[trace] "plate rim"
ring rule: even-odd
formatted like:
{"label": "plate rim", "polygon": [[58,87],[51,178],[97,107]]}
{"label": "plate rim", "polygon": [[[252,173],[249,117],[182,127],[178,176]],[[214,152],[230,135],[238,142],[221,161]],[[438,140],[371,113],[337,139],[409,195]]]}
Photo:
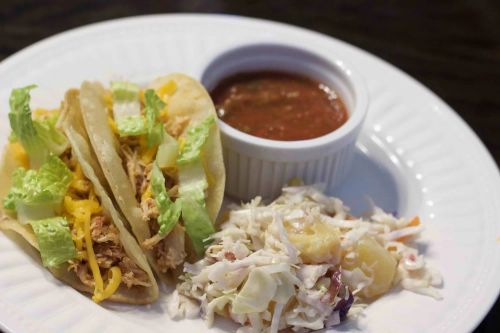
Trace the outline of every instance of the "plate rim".
{"label": "plate rim", "polygon": [[[0,72],[12,66],[16,66],[16,62],[22,61],[25,57],[29,57],[34,52],[41,48],[48,48],[57,43],[64,43],[66,39],[76,38],[82,35],[88,34],[100,29],[112,29],[124,24],[139,24],[143,21],[151,21],[151,25],[156,20],[174,19],[181,20],[189,20],[202,18],[229,21],[236,21],[236,23],[261,24],[280,27],[295,32],[300,32],[336,41],[347,47],[356,51],[389,68],[429,96],[439,107],[454,118],[461,131],[466,131],[468,136],[465,140],[470,141],[474,148],[480,147],[476,153],[482,157],[483,168],[487,168],[494,178],[488,180],[495,183],[500,188],[500,171],[493,157],[477,134],[456,111],[430,89],[407,73],[383,59],[359,47],[337,38],[315,31],[285,23],[263,19],[229,14],[186,14],[170,13],[168,14],[157,14],[133,16],[108,20],[89,24],[70,29],[45,38],[30,45],[9,56],[0,62]],[[496,295],[492,294],[490,298],[476,309],[477,316],[468,328],[472,330],[478,326],[489,312],[500,294],[500,280],[497,284]],[[1,320],[0,327],[8,331]]]}

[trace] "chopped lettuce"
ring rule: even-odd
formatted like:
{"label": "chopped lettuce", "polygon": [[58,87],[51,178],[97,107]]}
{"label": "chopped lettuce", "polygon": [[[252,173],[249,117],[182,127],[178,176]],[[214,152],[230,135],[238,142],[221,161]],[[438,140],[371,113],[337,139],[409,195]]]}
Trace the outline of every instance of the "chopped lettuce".
{"label": "chopped lettuce", "polygon": [[213,234],[215,230],[205,207],[189,196],[183,196],[175,202],[181,201],[182,211],[182,216],[186,232],[191,240],[194,248],[198,256],[202,256],[205,250],[205,248],[209,243],[208,237]]}
{"label": "chopped lettuce", "polygon": [[63,217],[55,217],[46,219],[33,221],[30,222],[38,242],[40,252],[43,264],[46,267],[56,267],[76,257],[77,253],[72,238],[68,223]]}
{"label": "chopped lettuce", "polygon": [[133,83],[124,81],[112,81],[111,84],[111,90],[113,98],[113,101],[134,101],[139,100],[139,96],[140,90],[139,86]]}
{"label": "chopped lettuce", "polygon": [[21,143],[28,154],[30,159],[30,165],[35,168],[39,167],[43,162],[47,155],[47,150],[37,133],[37,131],[32,121],[30,104],[30,91],[36,87],[35,85],[31,85],[22,88],[14,89],[11,94],[9,99],[10,111],[8,115],[11,128],[16,137]]}
{"label": "chopped lettuce", "polygon": [[9,136],[8,139],[9,143],[19,142],[18,141],[18,139],[15,133],[15,132],[12,131]]}
{"label": "chopped lettuce", "polygon": [[210,132],[211,127],[215,124],[215,118],[211,116],[205,119],[196,126],[193,127],[188,130],[185,143],[176,162],[180,165],[189,163],[199,159],[203,145],[205,144]]}
{"label": "chopped lettuce", "polygon": [[164,177],[156,162],[154,163],[151,178],[151,188],[159,213],[157,220],[160,227],[158,234],[162,237],[166,236],[175,226],[179,219],[181,212],[180,201],[172,202],[166,191]]}
{"label": "chopped lettuce", "polygon": [[189,164],[179,165],[179,193],[181,197],[189,197],[193,199],[203,206],[205,205],[205,191],[208,187],[208,183],[206,178],[205,171],[200,161],[195,161]]}
{"label": "chopped lettuce", "polygon": [[12,177],[12,187],[3,202],[4,208],[18,212],[18,218],[21,223],[26,223],[29,221],[54,216],[56,210],[61,204],[64,196],[72,180],[72,174],[62,160],[53,155],[49,155],[46,161],[38,171],[19,168],[14,171]]}
{"label": "chopped lettuce", "polygon": [[[119,130],[119,134],[123,136],[128,135],[137,135],[145,133],[134,134],[137,132],[138,124],[136,124],[133,128],[137,130],[131,133],[126,130],[130,129],[131,122],[129,118],[138,119],[136,118],[141,118],[141,108],[139,95],[140,89],[138,85],[129,82],[117,81],[111,83],[111,90],[113,98],[113,113],[114,119],[117,124]],[[142,120],[143,124],[144,120]]]}
{"label": "chopped lettuce", "polygon": [[158,148],[156,160],[160,168],[165,168],[172,167],[176,165],[176,161],[178,154],[178,149],[179,145],[175,139],[166,132],[164,134],[163,141]]}
{"label": "chopped lettuce", "polygon": [[144,117],[140,116],[127,116],[118,120],[116,123],[119,135],[122,136],[135,136],[142,135],[147,133],[146,122]]}
{"label": "chopped lettuce", "polygon": [[159,144],[163,141],[164,131],[163,125],[157,121],[161,110],[165,107],[165,103],[161,99],[155,92],[152,88],[145,91],[145,105],[144,114],[146,118],[147,136],[147,143],[148,147],[152,147]]}
{"label": "chopped lettuce", "polygon": [[30,159],[30,166],[37,169],[45,160],[50,152],[59,155],[67,149],[69,144],[65,136],[56,127],[58,116],[52,116],[45,119],[35,120],[32,119],[32,113],[30,107],[30,91],[36,87],[34,84],[23,88],[14,89],[11,94],[9,102],[10,106],[9,120],[12,131],[10,138],[11,141],[19,141],[26,151]]}
{"label": "chopped lettuce", "polygon": [[[144,95],[145,103],[144,114],[141,115],[138,95],[120,86],[120,89],[113,93],[114,99],[113,111],[119,134],[122,136],[129,136],[146,135],[146,140],[148,148],[159,145],[164,141],[165,133],[163,125],[158,119],[160,112],[165,106],[165,104],[156,93],[153,89],[146,90]],[[115,94],[117,94],[121,99],[116,99]],[[121,85],[130,83],[119,82]],[[113,83],[117,85],[118,82]],[[137,100],[133,99],[137,97]],[[112,85],[113,92],[113,84]]]}
{"label": "chopped lettuce", "polygon": [[55,114],[45,119],[35,120],[33,122],[36,130],[39,137],[45,144],[49,151],[56,155],[60,155],[69,147],[69,143],[66,137],[61,131],[56,128],[56,124],[59,116]]}

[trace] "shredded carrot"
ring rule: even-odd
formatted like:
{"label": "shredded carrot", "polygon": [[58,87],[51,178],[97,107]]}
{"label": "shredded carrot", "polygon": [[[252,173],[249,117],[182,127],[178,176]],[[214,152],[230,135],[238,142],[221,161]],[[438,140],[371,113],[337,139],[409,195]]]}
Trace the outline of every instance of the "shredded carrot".
{"label": "shredded carrot", "polygon": [[[408,227],[416,226],[420,225],[420,220],[418,216],[415,216],[410,222],[407,226]],[[413,237],[411,236],[404,236],[397,239],[396,240],[396,241],[401,242],[405,242],[411,239]]]}

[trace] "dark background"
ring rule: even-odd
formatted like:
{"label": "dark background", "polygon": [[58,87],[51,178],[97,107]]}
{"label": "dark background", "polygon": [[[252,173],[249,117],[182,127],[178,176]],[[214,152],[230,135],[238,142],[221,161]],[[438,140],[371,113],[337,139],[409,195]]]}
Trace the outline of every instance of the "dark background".
{"label": "dark background", "polygon": [[[455,109],[480,137],[492,154],[498,165],[500,161],[500,0],[458,1],[287,1],[190,0],[166,1],[93,1],[71,0],[43,1],[22,1],[0,0],[0,60],[39,40],[65,30],[85,24],[115,18],[142,14],[184,12],[225,13],[263,18],[292,24],[312,29],[348,42],[375,54],[405,71],[431,89]],[[500,306],[498,302],[475,332],[500,332]]]}

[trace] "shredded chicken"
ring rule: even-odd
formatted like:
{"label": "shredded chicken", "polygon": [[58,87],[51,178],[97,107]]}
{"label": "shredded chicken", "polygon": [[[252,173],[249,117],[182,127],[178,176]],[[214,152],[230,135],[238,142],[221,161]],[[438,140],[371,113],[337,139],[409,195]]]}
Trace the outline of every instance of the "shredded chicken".
{"label": "shredded chicken", "polygon": [[158,209],[156,205],[155,200],[151,198],[147,198],[141,202],[142,214],[143,219],[146,223],[147,222],[151,220],[155,220],[156,225],[156,220],[159,215]]}
{"label": "shredded chicken", "polygon": [[178,190],[179,192],[179,187],[178,185],[174,185],[174,186],[170,188],[167,192],[168,192],[169,197],[174,198],[178,197],[179,195]]}
{"label": "shredded chicken", "polygon": [[72,154],[72,150],[73,149],[69,148],[59,156],[61,160],[65,163],[68,168],[72,170],[76,167],[77,162],[74,158]]}
{"label": "shredded chicken", "polygon": [[145,182],[144,171],[144,167],[138,158],[137,151],[132,149],[129,145],[121,145],[121,151],[124,157],[124,161],[128,176],[134,192],[136,193],[136,197],[140,198],[141,193],[145,190],[143,187],[143,183]]}
{"label": "shredded chicken", "polygon": [[178,265],[182,264],[186,257],[185,246],[185,232],[183,227],[179,224],[177,224],[172,231],[153,248],[157,262],[157,266],[160,271],[164,273],[171,269],[175,269]]}
{"label": "shredded chicken", "polygon": [[148,239],[147,239],[141,244],[144,249],[148,250],[152,250],[159,242],[163,240],[163,236],[162,238],[159,234],[155,234],[154,236]]}
{"label": "shredded chicken", "polygon": [[94,216],[91,221],[91,234],[92,240],[98,243],[111,242],[114,244],[119,244],[119,233],[117,228],[112,224],[110,224],[105,216]]}
{"label": "shredded chicken", "polygon": [[[91,235],[93,242],[93,247],[98,265],[103,276],[105,275],[105,270],[117,265],[119,266],[122,273],[122,281],[129,289],[133,286],[151,286],[149,279],[146,273],[133,262],[127,255],[120,241],[118,229],[110,221],[106,216],[100,215],[92,217],[91,224]],[[81,260],[70,260],[68,270],[74,270],[76,274],[82,283],[93,288],[94,282],[90,270],[88,262],[85,259]],[[82,245],[85,247],[85,243]]]}
{"label": "shredded chicken", "polygon": [[119,261],[119,266],[122,272],[122,282],[129,288],[135,285],[138,285],[148,287],[152,285],[149,281],[149,278],[145,272],[141,269],[128,257],[124,257],[120,263]]}
{"label": "shredded chicken", "polygon": [[187,126],[190,120],[190,117],[186,116],[176,116],[174,117],[170,117],[165,126],[168,133],[172,136],[176,138],[177,138],[182,134],[184,130]]}
{"label": "shredded chicken", "polygon": [[68,270],[74,270],[77,276],[83,284],[90,287],[94,287],[94,281],[89,271],[88,263],[82,261],[74,260],[70,260]]}
{"label": "shredded chicken", "polygon": [[106,242],[104,243],[100,243],[94,244],[94,250],[99,267],[104,268],[110,268],[118,264],[125,255],[123,248],[119,245],[114,244],[110,242]]}
{"label": "shredded chicken", "polygon": [[[141,201],[142,217],[144,221],[148,223],[152,237],[146,240],[141,244],[144,249],[153,251],[156,258],[158,268],[163,272],[173,269],[183,262],[186,255],[184,248],[184,230],[182,226],[178,225],[165,237],[158,236],[159,226],[157,220],[159,215],[159,211],[156,205],[156,201],[152,198],[146,198]],[[175,198],[178,194],[178,187],[176,178],[169,174],[164,174],[165,180],[165,186],[168,190],[168,194],[170,198]],[[139,197],[145,192],[150,182],[151,174],[152,164],[148,164],[144,169],[146,176],[142,186],[142,191]]]}

